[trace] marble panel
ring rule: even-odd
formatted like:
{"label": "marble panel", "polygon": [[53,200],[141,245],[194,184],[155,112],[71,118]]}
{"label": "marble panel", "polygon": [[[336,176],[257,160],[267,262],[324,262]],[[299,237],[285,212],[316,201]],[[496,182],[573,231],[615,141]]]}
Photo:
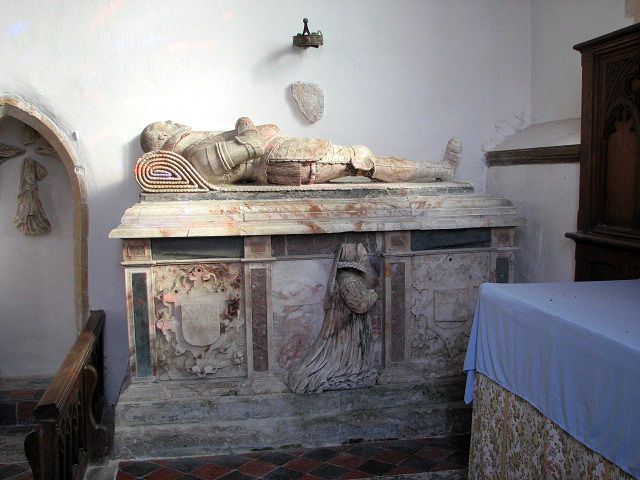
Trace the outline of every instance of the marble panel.
{"label": "marble panel", "polygon": [[491,270],[490,266],[491,252],[487,251],[474,252],[433,254],[413,257],[411,261],[410,279],[410,313],[407,325],[410,342],[410,360],[425,367],[430,375],[442,376],[459,374],[461,370],[476,302],[478,286],[483,282],[489,281]]}
{"label": "marble panel", "polygon": [[151,360],[148,321],[147,274],[142,272],[136,272],[131,274],[131,289],[133,308],[133,329],[134,337],[136,374],[140,377],[150,376],[152,372],[151,369]]}
{"label": "marble panel", "polygon": [[267,273],[266,268],[253,268],[250,275],[251,295],[251,311],[253,346],[253,370],[260,372],[267,371],[269,367],[269,363],[267,317]]}
{"label": "marble panel", "polygon": [[198,377],[225,378],[246,377],[246,334],[244,313],[241,304],[242,280],[241,263],[205,263],[187,265],[160,265],[153,268],[154,283],[153,287],[155,310],[155,350],[157,358],[157,374],[159,379],[178,379]]}
{"label": "marble panel", "polygon": [[296,260],[277,262],[273,265],[272,275],[273,327],[274,336],[272,340],[275,365],[275,372],[280,373],[287,372],[301,360],[317,336],[324,320],[324,311],[323,304],[328,281],[333,263],[332,259],[312,259],[308,260]]}
{"label": "marble panel", "polygon": [[505,248],[503,249],[498,249],[492,252],[491,263],[491,271],[490,282],[507,283],[512,282],[514,277],[515,255],[514,249],[510,248]]}
{"label": "marble panel", "polygon": [[402,262],[390,264],[391,274],[390,284],[391,288],[391,294],[390,343],[390,356],[392,362],[401,362],[405,360],[405,352],[406,330],[405,325],[406,321],[405,288],[405,263]]}

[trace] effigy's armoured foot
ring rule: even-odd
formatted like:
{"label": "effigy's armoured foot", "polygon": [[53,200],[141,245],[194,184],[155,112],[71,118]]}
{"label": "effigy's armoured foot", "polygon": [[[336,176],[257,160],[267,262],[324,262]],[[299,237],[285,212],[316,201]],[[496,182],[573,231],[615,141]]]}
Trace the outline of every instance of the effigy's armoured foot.
{"label": "effigy's armoured foot", "polygon": [[449,141],[445,150],[443,161],[446,165],[447,164],[453,168],[456,169],[460,162],[462,150],[462,145],[460,140],[456,137],[452,137]]}

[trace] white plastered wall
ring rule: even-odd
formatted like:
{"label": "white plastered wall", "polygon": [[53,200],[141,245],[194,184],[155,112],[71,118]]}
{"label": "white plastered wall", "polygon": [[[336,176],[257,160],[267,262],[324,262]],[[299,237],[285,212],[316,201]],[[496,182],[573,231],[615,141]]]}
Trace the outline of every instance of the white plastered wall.
{"label": "white plastered wall", "polygon": [[[579,180],[579,165],[574,164],[492,167],[487,170],[487,191],[512,199],[526,223],[518,230],[519,260],[516,280],[525,282],[570,281],[574,279],[575,259],[574,243],[563,236],[566,232],[575,231],[578,206]],[[581,55],[571,47],[576,44],[632,24],[632,19],[625,17],[625,0],[531,0],[532,71],[531,96],[532,123],[539,123],[579,117],[581,100]]]}
{"label": "white plastered wall", "polygon": [[[531,72],[530,4],[528,0],[491,0],[452,2],[447,0],[316,0],[220,1],[104,0],[18,1],[0,0],[0,93],[19,94],[50,116],[65,133],[86,173],[89,213],[89,306],[106,310],[106,361],[109,399],[115,400],[125,369],[127,354],[124,284],[119,241],[106,238],[126,208],[137,201],[138,190],[131,171],[140,151],[138,135],[147,123],[170,118],[200,129],[230,129],[238,116],[248,115],[258,123],[276,122],[288,134],[329,138],[341,144],[364,144],[381,154],[392,154],[418,160],[439,159],[450,135],[460,135],[465,150],[457,178],[474,182],[480,191],[485,190],[481,147],[499,135],[510,134],[530,116]],[[325,118],[309,126],[287,96],[287,86],[296,80],[319,83],[325,94]],[[302,29],[302,17],[309,17],[311,31],[322,30],[326,44],[318,50],[301,51],[291,48],[291,37]]]}

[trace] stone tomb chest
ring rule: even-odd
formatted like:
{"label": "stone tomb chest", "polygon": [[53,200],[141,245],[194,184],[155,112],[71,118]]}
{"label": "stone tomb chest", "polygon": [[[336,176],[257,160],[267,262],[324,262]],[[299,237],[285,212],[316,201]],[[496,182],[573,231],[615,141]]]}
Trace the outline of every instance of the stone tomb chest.
{"label": "stone tomb chest", "polygon": [[[116,411],[116,454],[120,457],[185,455],[295,445],[335,444],[351,440],[452,434],[469,431],[470,413],[462,401],[463,386],[462,365],[479,286],[483,282],[509,282],[513,278],[514,260],[513,231],[518,221],[514,207],[508,200],[474,193],[472,185],[456,182],[441,182],[426,184],[342,184],[299,187],[235,186],[200,194],[142,194],[141,201],[127,210],[111,238],[122,238],[126,284],[131,378],[120,395]],[[293,393],[286,385],[290,373],[299,367],[323,329],[325,298],[333,273],[335,251],[343,243],[362,244],[366,249],[366,283],[378,296],[367,314],[371,325],[370,348],[375,386],[330,390],[314,394]]]}

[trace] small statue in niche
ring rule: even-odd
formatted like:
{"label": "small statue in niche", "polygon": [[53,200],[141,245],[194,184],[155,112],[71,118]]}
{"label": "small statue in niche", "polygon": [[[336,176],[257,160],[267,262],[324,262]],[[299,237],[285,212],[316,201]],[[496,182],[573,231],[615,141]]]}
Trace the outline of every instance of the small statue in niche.
{"label": "small statue in niche", "polygon": [[47,174],[46,168],[38,162],[30,158],[25,158],[22,163],[20,185],[17,214],[14,222],[19,230],[27,235],[41,235],[51,231],[51,227],[39,197],[37,182],[45,178]]}
{"label": "small statue in niche", "polygon": [[145,154],[138,160],[135,171],[136,179],[144,190],[150,192],[205,191],[221,184],[248,183],[280,185],[306,185],[329,182],[342,177],[361,176],[384,182],[405,182],[426,179],[438,179],[445,180],[453,178],[461,157],[461,142],[455,138],[450,139],[442,161],[437,163],[419,162],[393,157],[378,157],[367,147],[362,145],[348,146],[337,145],[322,139],[292,137],[284,135],[277,126],[272,124],[255,126],[249,118],[243,117],[237,121],[235,129],[227,132],[193,132],[190,127],[170,121],[151,123],[141,133],[141,146]]}
{"label": "small statue in niche", "polygon": [[337,250],[324,304],[324,321],[320,334],[310,348],[309,352],[302,360],[299,368],[290,373],[287,384],[293,392],[302,394],[320,393],[325,390],[369,387],[375,384],[377,376],[376,370],[372,368],[371,327],[368,313],[375,304],[378,298],[375,291],[367,287],[365,282],[366,276],[367,254],[366,248],[361,243],[342,243]]}

